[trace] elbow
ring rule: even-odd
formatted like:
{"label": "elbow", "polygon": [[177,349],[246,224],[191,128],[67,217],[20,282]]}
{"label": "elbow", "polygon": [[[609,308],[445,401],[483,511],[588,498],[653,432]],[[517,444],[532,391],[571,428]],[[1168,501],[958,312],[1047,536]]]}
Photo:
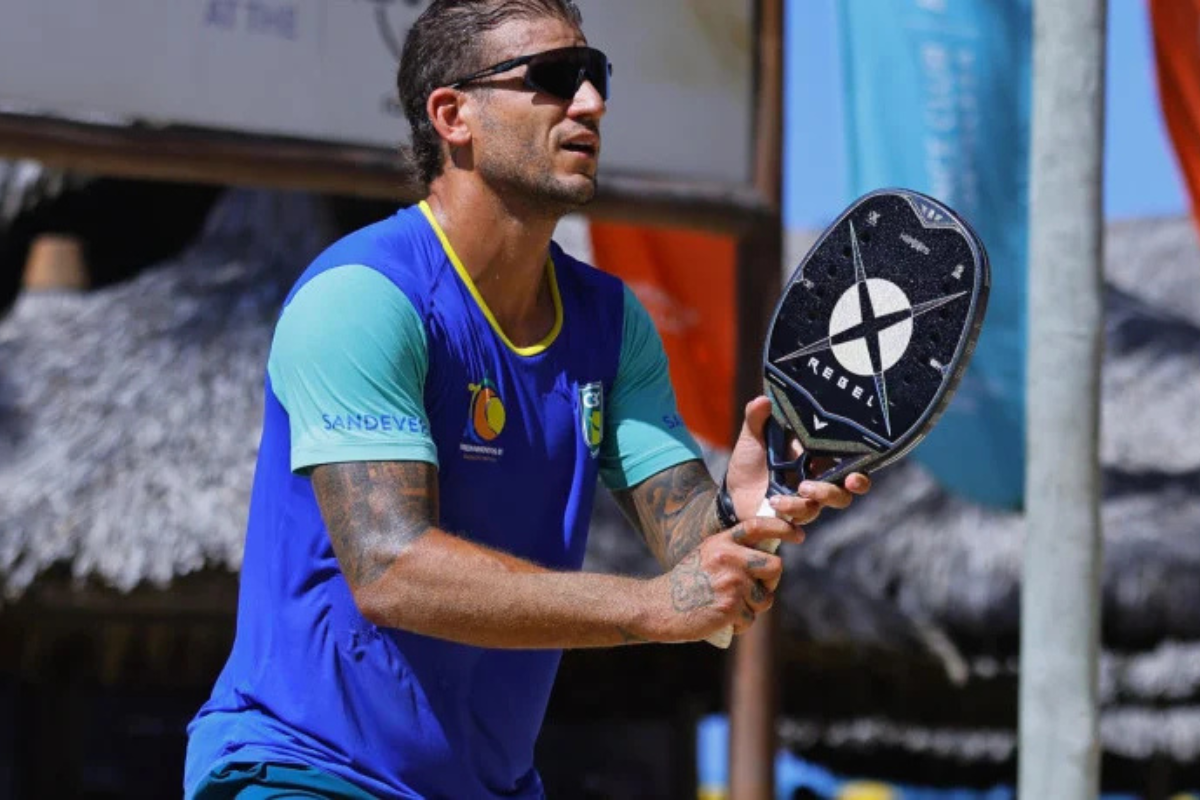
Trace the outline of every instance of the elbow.
{"label": "elbow", "polygon": [[415,632],[422,632],[420,611],[415,606],[413,596],[405,597],[395,584],[382,581],[377,584],[363,587],[352,588],[352,595],[357,609],[363,618],[374,627],[400,629]]}
{"label": "elbow", "polygon": [[398,613],[401,607],[397,595],[397,582],[387,576],[393,560],[389,558],[369,558],[371,563],[368,569],[347,569],[343,565],[343,574],[356,607],[360,614],[369,622],[377,626],[398,627]]}
{"label": "elbow", "polygon": [[399,547],[392,541],[361,542],[356,550],[343,549],[338,555],[338,561],[358,611],[368,622],[379,627],[408,628],[416,610],[424,596],[422,587],[427,585],[419,556],[416,560],[409,556],[407,546]]}
{"label": "elbow", "polygon": [[360,614],[371,624],[378,627],[398,627],[393,605],[388,603],[382,592],[377,591],[370,587],[352,588],[352,595],[356,606]]}

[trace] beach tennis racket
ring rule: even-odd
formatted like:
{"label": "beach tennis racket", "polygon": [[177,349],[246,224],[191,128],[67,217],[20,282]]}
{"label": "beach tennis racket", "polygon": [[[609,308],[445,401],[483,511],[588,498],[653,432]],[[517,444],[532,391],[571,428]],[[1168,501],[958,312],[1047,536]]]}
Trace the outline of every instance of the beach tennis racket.
{"label": "beach tennis racket", "polygon": [[[984,245],[968,224],[942,202],[911,190],[891,189],[872,192],[857,200],[824,232],[788,280],[774,313],[764,348],[764,387],[773,409],[767,428],[769,495],[790,494],[803,479],[839,483],[852,472],[871,473],[903,457],[929,433],[949,403],[966,368],[982,326],[990,287],[990,271]],[[727,648],[732,631],[723,631],[708,641]],[[759,516],[774,514],[765,501]],[[762,546],[772,552],[779,546],[776,540]],[[796,456],[792,442],[798,442],[803,450]]]}

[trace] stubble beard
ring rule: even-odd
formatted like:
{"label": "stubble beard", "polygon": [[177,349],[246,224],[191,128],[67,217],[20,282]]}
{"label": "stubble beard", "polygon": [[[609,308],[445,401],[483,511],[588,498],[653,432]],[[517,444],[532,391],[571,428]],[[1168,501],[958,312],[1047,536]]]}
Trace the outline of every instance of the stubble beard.
{"label": "stubble beard", "polygon": [[595,197],[597,186],[597,176],[576,175],[566,181],[555,174],[550,160],[544,153],[516,153],[510,158],[482,161],[478,165],[480,176],[506,203],[526,209],[535,214],[558,217],[574,212],[591,202]]}

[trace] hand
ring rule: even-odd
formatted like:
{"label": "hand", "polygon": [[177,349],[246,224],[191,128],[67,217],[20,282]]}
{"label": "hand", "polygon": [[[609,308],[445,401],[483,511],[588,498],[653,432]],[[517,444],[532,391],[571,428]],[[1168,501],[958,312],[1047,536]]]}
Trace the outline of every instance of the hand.
{"label": "hand", "polygon": [[[766,493],[768,484],[767,449],[764,434],[766,424],[771,412],[770,400],[760,395],[746,405],[743,426],[730,458],[726,475],[726,482],[739,520],[749,520],[755,516]],[[770,498],[771,506],[777,515],[787,518],[797,525],[806,524],[816,519],[825,507],[843,509],[849,506],[855,495],[865,494],[871,487],[870,479],[862,473],[852,473],[844,480],[844,487],[826,482],[804,481],[797,488],[797,496],[778,495]],[[802,450],[798,442],[793,440],[793,457],[798,457]]]}
{"label": "hand", "polygon": [[646,582],[649,591],[651,639],[667,642],[698,641],[732,626],[735,633],[741,633],[752,625],[756,616],[771,607],[782,572],[782,560],[776,555],[759,551],[755,545],[770,539],[799,543],[804,534],[788,522],[773,518],[751,518],[726,531],[707,538],[686,556],[667,574]]}

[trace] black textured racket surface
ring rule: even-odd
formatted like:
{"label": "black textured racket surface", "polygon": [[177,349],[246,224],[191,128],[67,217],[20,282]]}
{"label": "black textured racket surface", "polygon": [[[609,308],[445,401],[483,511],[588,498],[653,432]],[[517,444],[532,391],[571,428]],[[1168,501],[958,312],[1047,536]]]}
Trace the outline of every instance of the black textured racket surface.
{"label": "black textured racket surface", "polygon": [[[790,478],[839,481],[851,472],[872,472],[903,456],[925,437],[949,402],[971,356],[984,319],[990,283],[989,265],[982,241],[956,213],[937,200],[909,190],[891,189],[870,193],[854,203],[822,235],[788,281],[774,315],[764,351],[764,385],[772,404],[773,425],[768,425],[773,491],[785,491]],[[786,432],[796,435],[806,451],[799,459],[788,458]],[[832,457],[834,465],[814,474],[811,461],[818,457]]]}

